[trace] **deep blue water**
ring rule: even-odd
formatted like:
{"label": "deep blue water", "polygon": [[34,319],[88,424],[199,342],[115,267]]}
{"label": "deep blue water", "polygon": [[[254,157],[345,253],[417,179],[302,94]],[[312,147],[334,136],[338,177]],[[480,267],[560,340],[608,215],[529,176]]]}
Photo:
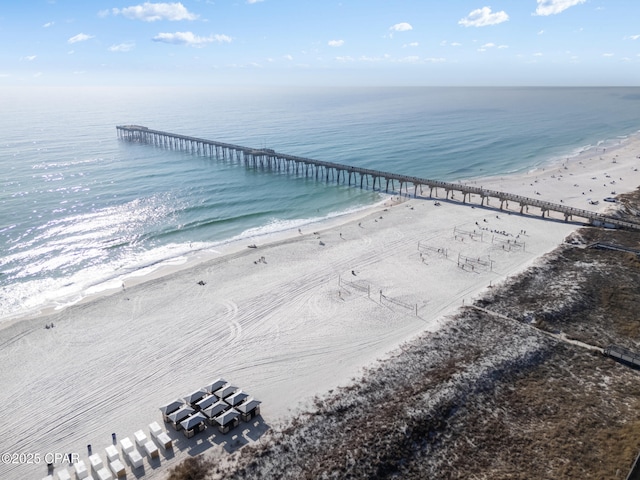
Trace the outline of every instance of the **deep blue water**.
{"label": "deep blue water", "polygon": [[370,204],[380,199],[378,192],[325,184],[314,180],[261,172],[191,154],[118,141],[115,126],[119,124],[140,124],[156,129],[325,160],[441,180],[455,180],[524,171],[635,132],[640,128],[640,88],[430,88],[248,89],[51,89],[7,89],[0,92],[2,138],[0,142],[0,318],[46,304],[77,298],[90,287],[121,278],[144,267],[235,238],[292,227]]}

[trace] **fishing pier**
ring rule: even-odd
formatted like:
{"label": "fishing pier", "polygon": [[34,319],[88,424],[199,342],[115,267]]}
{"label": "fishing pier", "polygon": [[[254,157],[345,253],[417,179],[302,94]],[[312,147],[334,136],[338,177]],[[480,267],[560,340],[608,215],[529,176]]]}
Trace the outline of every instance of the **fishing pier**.
{"label": "fishing pier", "polygon": [[[410,187],[414,197],[425,197],[427,189],[429,198],[440,198],[444,191],[444,199],[455,199],[457,194],[463,204],[479,204],[483,206],[494,206],[502,211],[510,203],[518,205],[520,214],[528,213],[529,207],[535,207],[543,218],[550,218],[550,212],[557,212],[568,222],[578,218],[591,225],[615,227],[640,230],[640,223],[625,221],[607,215],[510,193],[486,189],[480,187],[434,180],[329,162],[276,152],[266,148],[259,149],[150,129],[139,125],[116,126],[118,138],[125,141],[152,145],[166,149],[184,151],[225,161],[236,162],[248,167],[305,176],[338,184],[389,191],[410,195]],[[494,201],[494,205],[490,205],[490,201]]]}

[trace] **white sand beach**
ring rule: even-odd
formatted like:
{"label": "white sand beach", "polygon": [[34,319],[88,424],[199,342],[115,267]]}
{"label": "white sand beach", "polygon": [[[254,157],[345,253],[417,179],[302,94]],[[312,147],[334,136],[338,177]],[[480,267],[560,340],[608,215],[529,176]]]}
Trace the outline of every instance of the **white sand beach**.
{"label": "white sand beach", "polygon": [[[162,456],[126,478],[163,478],[170,467],[188,456],[203,452],[222,458],[243,442],[258,440],[262,432],[303,407],[314,397],[355,379],[362,370],[420,332],[438,329],[448,315],[489,287],[517,273],[557,246],[579,224],[543,219],[532,207],[528,215],[520,215],[517,205],[506,211],[480,207],[478,199],[466,205],[453,201],[391,196],[382,204],[326,224],[314,224],[274,237],[259,237],[235,244],[178,268],[126,282],[126,286],[59,311],[0,323],[1,402],[8,407],[0,431],[5,453],[77,453],[87,462],[87,443],[103,456],[115,432],[119,440],[161,419],[159,407],[221,377],[262,401],[262,423],[257,426],[246,424],[224,437],[210,429],[187,441],[180,432],[168,431],[177,441],[173,454]],[[470,181],[485,187],[595,211],[617,207],[603,199],[634,190],[640,185],[640,141],[636,135],[605,151],[601,148],[525,174]],[[1,479],[44,478],[47,473],[46,464],[0,463]]]}

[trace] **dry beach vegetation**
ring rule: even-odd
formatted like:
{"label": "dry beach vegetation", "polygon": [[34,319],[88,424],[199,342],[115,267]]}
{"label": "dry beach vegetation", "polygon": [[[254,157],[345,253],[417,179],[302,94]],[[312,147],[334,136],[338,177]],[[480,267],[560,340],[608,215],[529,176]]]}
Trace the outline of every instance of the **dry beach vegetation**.
{"label": "dry beach vegetation", "polygon": [[[210,469],[211,478],[397,478],[548,479],[625,478],[640,447],[638,410],[640,406],[640,378],[638,372],[607,358],[594,348],[615,344],[637,349],[640,338],[640,322],[638,318],[640,261],[636,254],[588,247],[598,242],[638,249],[640,236],[634,232],[584,228],[567,237],[567,242],[506,283],[491,289],[435,333],[427,333],[401,346],[391,356],[368,369],[361,379],[324,396],[317,396],[312,406],[282,427],[272,430],[261,442],[238,451],[233,462]],[[623,195],[621,215],[636,213],[640,205],[640,193]],[[587,345],[571,344],[572,338]]]}

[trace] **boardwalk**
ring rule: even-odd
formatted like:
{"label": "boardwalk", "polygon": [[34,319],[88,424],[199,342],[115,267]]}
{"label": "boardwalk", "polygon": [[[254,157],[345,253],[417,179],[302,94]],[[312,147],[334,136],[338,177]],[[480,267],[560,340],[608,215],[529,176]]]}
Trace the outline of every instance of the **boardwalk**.
{"label": "boardwalk", "polygon": [[[424,196],[428,188],[428,197],[439,197],[439,191],[444,193],[444,199],[453,199],[456,193],[461,196],[463,205],[478,199],[481,206],[494,206],[501,211],[511,202],[518,205],[521,214],[527,213],[530,207],[535,207],[543,218],[549,218],[550,211],[561,214],[565,221],[572,221],[576,218],[592,225],[617,227],[640,230],[640,223],[625,221],[598,213],[510,193],[470,186],[363,168],[280,153],[266,148],[258,149],[156,130],[136,125],[116,126],[119,139],[128,141],[149,144],[168,149],[186,151],[223,160],[234,161],[250,167],[288,172],[298,175],[311,176],[319,180],[375,189],[409,194],[410,186],[415,197]],[[490,205],[490,200],[495,201],[494,205]]]}

